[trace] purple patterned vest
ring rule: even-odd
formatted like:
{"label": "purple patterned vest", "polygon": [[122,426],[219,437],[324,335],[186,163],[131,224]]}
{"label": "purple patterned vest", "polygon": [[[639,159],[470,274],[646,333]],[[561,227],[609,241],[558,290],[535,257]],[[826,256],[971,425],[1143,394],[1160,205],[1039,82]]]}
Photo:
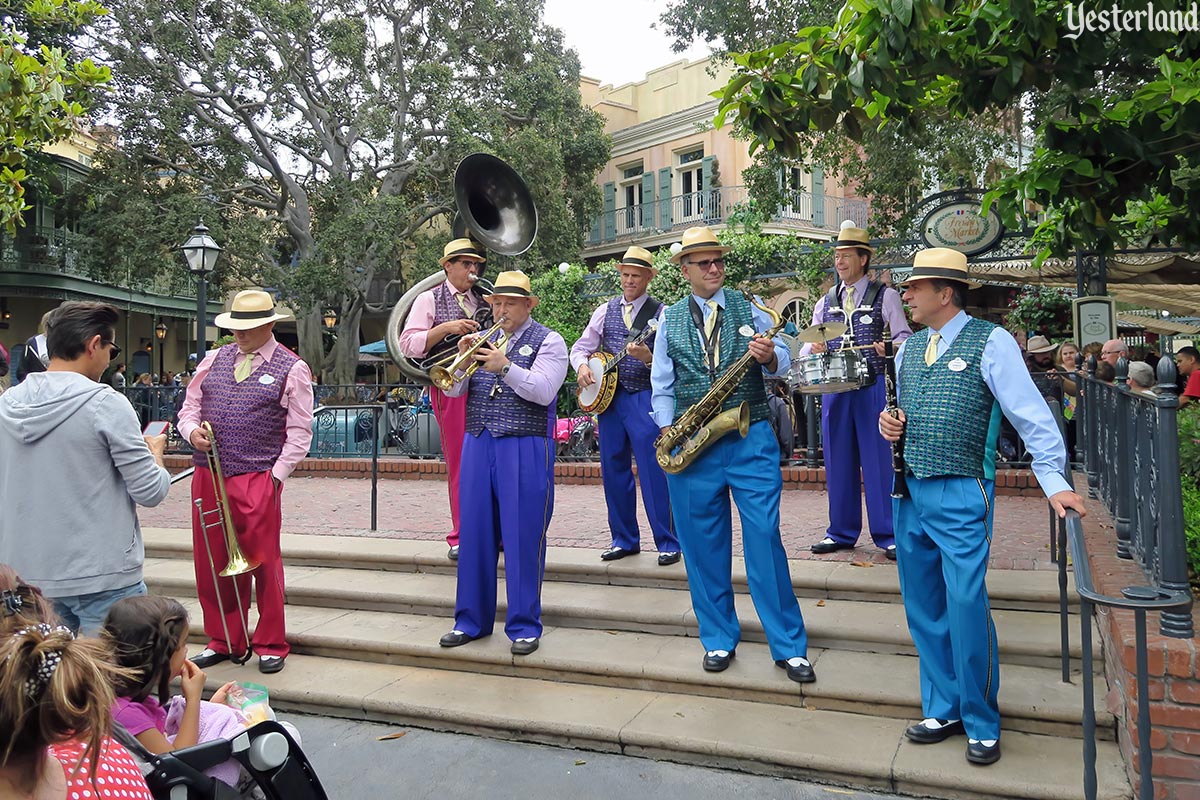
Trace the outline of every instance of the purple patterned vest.
{"label": "purple patterned vest", "polygon": [[[543,406],[520,397],[509,387],[503,384],[498,375],[480,368],[471,376],[466,411],[466,431],[477,436],[486,428],[493,436],[523,436],[552,437],[556,420],[554,404]],[[536,322],[532,322],[520,337],[508,345],[507,355],[512,364],[529,369],[535,360],[542,344],[550,330]],[[499,381],[501,387],[493,397],[492,391]],[[521,352],[528,347],[527,355]]]}
{"label": "purple patterned vest", "polygon": [[[882,285],[876,295],[870,312],[860,312],[854,315],[853,334],[855,340],[851,344],[860,345],[882,341],[884,322],[882,306],[885,293],[889,288]],[[822,321],[846,322],[844,316],[840,313],[831,312],[830,308],[840,308],[845,298],[845,285],[839,282],[827,295],[822,317]],[[869,348],[857,351],[865,357],[872,381],[884,372],[883,359],[876,354],[874,350]],[[831,350],[841,346],[843,336],[826,342]],[[866,290],[868,297],[876,281],[869,281]],[[855,297],[856,303],[861,306],[866,297]]]}
{"label": "purple patterned vest", "polygon": [[[266,471],[272,468],[281,451],[285,439],[287,410],[280,405],[289,371],[299,358],[293,353],[278,343],[270,362],[258,363],[250,376],[239,384],[234,378],[234,368],[239,350],[235,342],[220,348],[213,363],[202,384],[201,420],[210,422],[214,430],[223,473],[226,477]],[[207,466],[206,454],[196,451],[193,461],[196,466]]]}
{"label": "purple patterned vest", "polygon": [[433,325],[438,325],[448,321],[468,318],[454,298],[454,292],[448,282],[444,282],[433,289],[435,304],[435,313]]}
{"label": "purple patterned vest", "polygon": [[[602,346],[606,352],[616,355],[625,346],[630,330],[625,326],[622,310],[621,298],[615,298],[609,301],[605,316],[602,334]],[[634,393],[650,389],[650,368],[634,357],[626,355],[618,364],[618,384],[628,392]],[[654,335],[653,334],[644,343],[653,350]],[[654,302],[651,298],[647,297],[646,302]]]}

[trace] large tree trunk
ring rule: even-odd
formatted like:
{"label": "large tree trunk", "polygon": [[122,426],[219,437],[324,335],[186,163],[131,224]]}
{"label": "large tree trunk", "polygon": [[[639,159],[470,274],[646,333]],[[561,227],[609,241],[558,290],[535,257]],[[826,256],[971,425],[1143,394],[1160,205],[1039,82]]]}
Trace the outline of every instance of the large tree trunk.
{"label": "large tree trunk", "polygon": [[297,311],[297,328],[299,351],[298,355],[309,365],[313,375],[323,375],[325,356],[323,341],[323,310],[318,307],[312,307],[302,315]]}

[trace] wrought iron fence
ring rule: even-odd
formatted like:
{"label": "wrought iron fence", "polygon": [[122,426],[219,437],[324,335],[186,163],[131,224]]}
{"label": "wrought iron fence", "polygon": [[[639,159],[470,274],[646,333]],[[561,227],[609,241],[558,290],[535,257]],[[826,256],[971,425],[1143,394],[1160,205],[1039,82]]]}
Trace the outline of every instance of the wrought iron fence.
{"label": "wrought iron fence", "polygon": [[1184,605],[1162,611],[1159,627],[1162,635],[1186,639],[1194,635],[1187,568],[1179,465],[1176,370],[1171,358],[1161,358],[1157,366],[1157,384],[1152,391],[1133,390],[1128,383],[1128,363],[1124,358],[1117,363],[1115,384],[1095,378],[1096,360],[1093,356],[1079,380],[1082,444],[1090,494],[1104,501],[1115,522],[1118,556],[1135,560],[1143,570],[1152,587],[1165,594],[1184,591],[1190,600]]}

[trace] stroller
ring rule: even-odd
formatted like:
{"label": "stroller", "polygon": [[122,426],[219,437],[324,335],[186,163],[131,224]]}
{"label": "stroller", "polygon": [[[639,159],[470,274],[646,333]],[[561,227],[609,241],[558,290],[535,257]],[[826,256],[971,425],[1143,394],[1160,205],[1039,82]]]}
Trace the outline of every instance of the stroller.
{"label": "stroller", "polygon": [[[113,737],[130,751],[136,759],[150,767],[144,779],[156,800],[238,800],[245,797],[264,797],[268,800],[329,800],[310,762],[283,726],[274,721],[262,721],[229,740],[218,739],[159,755],[152,754],[118,722],[113,724]],[[232,758],[237,761],[254,782],[249,792],[243,792],[203,772]]]}

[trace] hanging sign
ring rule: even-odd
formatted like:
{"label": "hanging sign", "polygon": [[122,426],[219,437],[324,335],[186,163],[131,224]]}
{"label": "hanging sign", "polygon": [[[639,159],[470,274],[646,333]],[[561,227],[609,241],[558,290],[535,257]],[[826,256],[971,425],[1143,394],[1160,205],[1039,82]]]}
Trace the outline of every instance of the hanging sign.
{"label": "hanging sign", "polygon": [[980,213],[980,206],[974,203],[957,200],[933,209],[925,218],[921,226],[921,238],[928,247],[943,247],[957,250],[969,256],[983,253],[995,247],[1004,235],[1004,227],[998,215],[991,209],[986,216]]}

